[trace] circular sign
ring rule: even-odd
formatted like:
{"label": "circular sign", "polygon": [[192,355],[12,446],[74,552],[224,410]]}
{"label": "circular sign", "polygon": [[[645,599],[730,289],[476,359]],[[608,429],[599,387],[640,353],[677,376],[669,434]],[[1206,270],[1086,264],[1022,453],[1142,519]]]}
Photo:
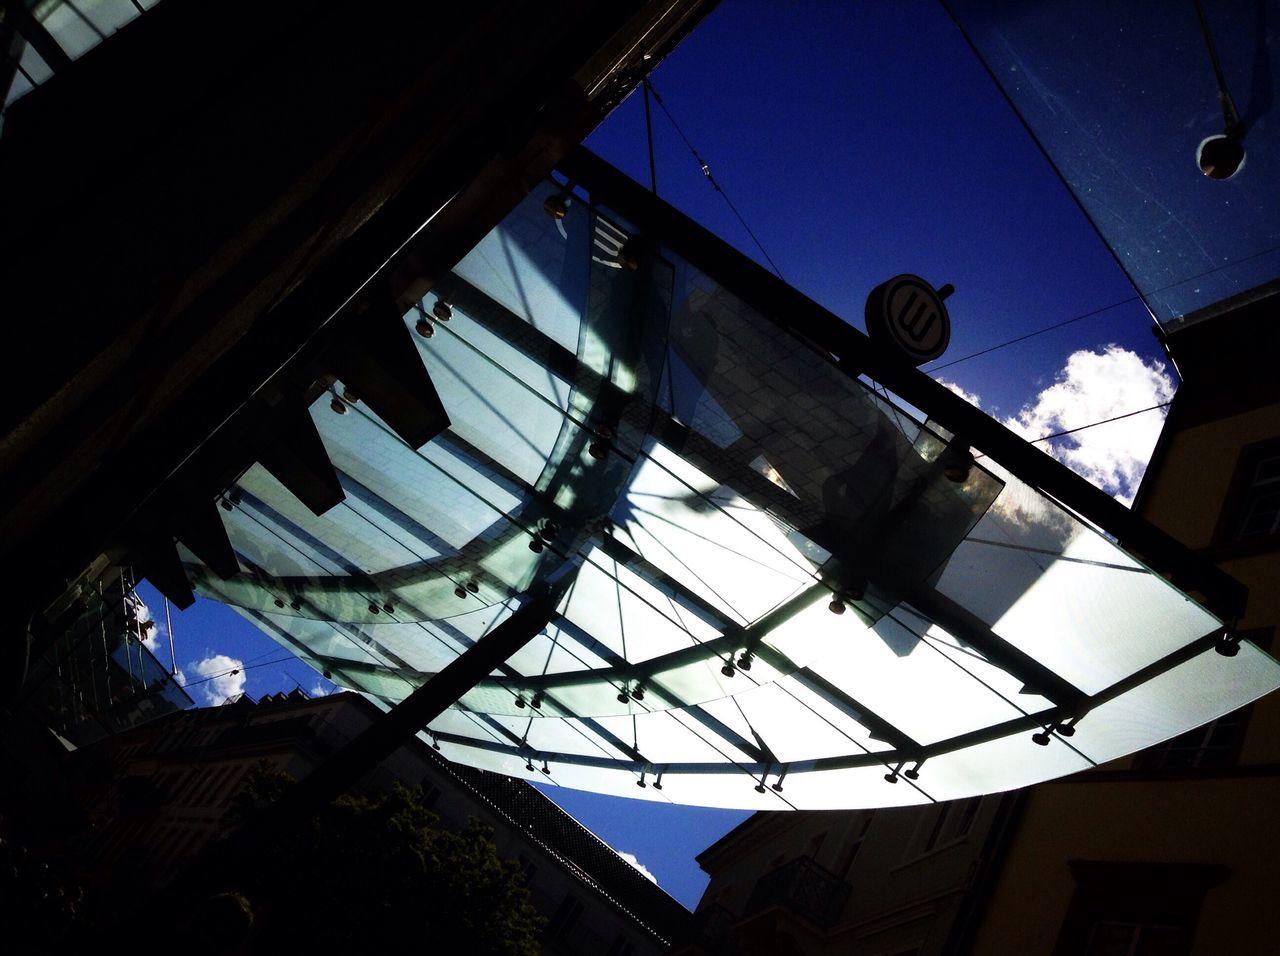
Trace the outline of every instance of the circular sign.
{"label": "circular sign", "polygon": [[875,287],[868,297],[865,309],[866,325],[872,340],[891,345],[903,353],[917,366],[942,356],[949,344],[950,336],[949,315],[943,300],[954,290],[948,285],[939,290],[918,276],[906,274],[895,277]]}

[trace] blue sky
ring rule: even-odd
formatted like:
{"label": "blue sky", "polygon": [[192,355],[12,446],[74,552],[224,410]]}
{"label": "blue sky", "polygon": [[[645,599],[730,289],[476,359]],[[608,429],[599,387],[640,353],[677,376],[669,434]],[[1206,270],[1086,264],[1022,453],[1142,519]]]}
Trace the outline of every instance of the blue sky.
{"label": "blue sky", "polygon": [[[765,0],[725,0],[652,76],[658,93],[788,281],[859,327],[867,291],[889,276],[908,271],[958,288],[948,303],[953,321],[952,345],[941,364],[1059,322],[1089,316],[1055,331],[940,370],[939,376],[1032,438],[1165,400],[1173,385],[1160,368],[1149,316],[1108,251],[1029,138],[938,3],[895,0],[778,3]],[[546,792],[618,850],[635,855],[669,893],[692,908],[706,882],[692,857],[745,817],[746,813],[672,807],[547,788]],[[240,688],[254,696],[295,687],[327,693],[332,686],[229,609],[200,599],[173,620],[178,661],[198,703]],[[662,111],[654,106],[658,194],[759,261],[763,257],[721,197],[713,190]],[[1161,420],[1158,411],[1088,431],[1058,446],[1058,454],[1123,497],[1130,495]],[[649,180],[642,98],[637,93],[624,103],[588,141],[591,147],[645,185]],[[140,593],[164,624],[160,597],[144,583]],[[162,637],[157,656],[168,663],[168,646]],[[237,676],[222,658],[243,663]]]}

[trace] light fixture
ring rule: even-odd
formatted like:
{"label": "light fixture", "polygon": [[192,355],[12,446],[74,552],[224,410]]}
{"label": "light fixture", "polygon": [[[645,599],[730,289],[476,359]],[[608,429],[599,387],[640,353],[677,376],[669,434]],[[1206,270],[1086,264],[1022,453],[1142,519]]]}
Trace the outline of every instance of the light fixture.
{"label": "light fixture", "polygon": [[736,672],[732,661],[726,661],[721,668],[721,672],[725,677],[732,678]]}
{"label": "light fixture", "polygon": [[528,545],[529,549],[536,554],[539,554],[543,552],[545,547],[543,542],[540,538],[535,536],[529,541]]}
{"label": "light fixture", "polygon": [[747,672],[751,670],[753,659],[753,654],[749,651],[744,651],[737,662],[738,669]]}
{"label": "light fixture", "polygon": [[599,426],[595,431],[595,438],[590,444],[588,448],[588,452],[592,458],[598,461],[604,460],[607,456],[610,445],[609,440],[613,437],[613,433],[611,429],[604,426]]}
{"label": "light fixture", "polygon": [[1230,179],[1243,167],[1246,156],[1243,145],[1238,137],[1227,134],[1218,134],[1206,138],[1199,143],[1196,150],[1196,158],[1197,164],[1205,176],[1218,180]]}
{"label": "light fixture", "polygon": [[381,611],[381,609],[376,602],[371,601],[368,606],[369,612],[374,615],[378,615]]}
{"label": "light fixture", "polygon": [[535,768],[531,758],[527,758],[527,762],[525,768],[529,772],[535,772]]}
{"label": "light fixture", "polygon": [[464,599],[467,597],[468,589],[463,587],[462,585],[455,586],[454,592],[455,596],[460,599]]}
{"label": "light fixture", "polygon": [[624,683],[621,687],[617,696],[618,703],[627,703],[630,698],[626,684]]}
{"label": "light fixture", "polygon": [[643,769],[640,774],[640,778],[637,782],[637,786],[641,788],[646,788],[645,775],[646,772]]}
{"label": "light fixture", "polygon": [[620,248],[617,258],[619,265],[628,271],[638,271],[640,264],[640,260],[637,247],[638,243],[636,237],[632,237]]}
{"label": "light fixture", "polygon": [[1234,657],[1239,653],[1240,637],[1228,630],[1225,630],[1220,633],[1215,642],[1214,647],[1215,651],[1219,654],[1226,657]]}
{"label": "light fixture", "polygon": [[960,449],[954,452],[944,467],[943,472],[945,478],[951,483],[962,484],[970,478],[973,461],[967,450]]}
{"label": "light fixture", "polygon": [[479,589],[479,584],[473,579],[469,579],[465,585],[466,590],[471,593],[474,594],[478,593]]}
{"label": "light fixture", "polygon": [[1196,10],[1202,34],[1214,74],[1223,115],[1224,132],[1204,138],[1198,145],[1196,151],[1196,161],[1202,173],[1211,179],[1222,180],[1230,179],[1244,166],[1246,155],[1242,140],[1245,134],[1245,127],[1227,86],[1225,76],[1215,46],[1202,0],[1193,0]]}
{"label": "light fixture", "polygon": [[526,705],[526,702],[522,696],[517,695],[514,702],[517,709],[525,709]]}
{"label": "light fixture", "polygon": [[891,784],[897,784],[899,779],[899,775],[906,761],[901,761],[889,771],[884,775],[884,779]]}
{"label": "light fixture", "polygon": [[549,775],[550,773],[549,767],[546,758],[543,758],[543,765],[541,769],[541,772],[546,775]]}
{"label": "light fixture", "polygon": [[442,322],[449,322],[453,316],[453,312],[451,306],[442,298],[438,298],[432,309],[432,315],[438,320]]}
{"label": "light fixture", "polygon": [[415,330],[422,338],[432,338],[435,334],[435,327],[425,315],[419,318],[415,324]]}
{"label": "light fixture", "polygon": [[839,596],[833,596],[833,597],[828,606],[829,610],[834,614],[838,616],[844,614],[846,610],[846,606]]}
{"label": "light fixture", "polygon": [[281,608],[281,609],[285,607],[285,603],[283,599],[279,597],[274,597],[273,602],[277,608]]}
{"label": "light fixture", "polygon": [[336,394],[331,398],[330,407],[332,411],[339,415],[345,415],[347,411],[345,403]]}
{"label": "light fixture", "polygon": [[568,209],[567,195],[557,193],[549,196],[544,200],[543,209],[552,219],[559,220],[563,219],[567,215]]}
{"label": "light fixture", "polygon": [[535,693],[530,702],[531,707],[534,709],[540,710],[544,699],[542,692]]}
{"label": "light fixture", "polygon": [[637,684],[637,685],[632,692],[632,698],[636,701],[643,701],[645,695],[645,691],[642,685]]}
{"label": "light fixture", "polygon": [[919,771],[924,762],[924,759],[917,761],[914,766],[905,770],[903,774],[906,778],[913,781],[919,779]]}
{"label": "light fixture", "polygon": [[657,790],[662,790],[663,788],[662,781],[663,771],[659,771],[656,776],[653,784],[653,788]]}

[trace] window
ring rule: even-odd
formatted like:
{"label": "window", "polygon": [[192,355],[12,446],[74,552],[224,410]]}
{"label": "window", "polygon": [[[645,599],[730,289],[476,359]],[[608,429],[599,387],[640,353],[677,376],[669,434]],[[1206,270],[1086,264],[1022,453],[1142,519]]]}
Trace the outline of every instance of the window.
{"label": "window", "polygon": [[548,923],[545,932],[547,936],[553,938],[565,936],[571,931],[582,913],[584,908],[582,903],[571,895],[567,894]]}
{"label": "window", "polygon": [[1077,887],[1068,909],[1053,956],[1186,956],[1192,952],[1196,926],[1206,893],[1226,880],[1230,872],[1226,866],[1207,864],[1179,864],[1072,861],[1070,865]]}
{"label": "window", "polygon": [[1144,770],[1183,770],[1228,767],[1235,764],[1247,722],[1248,708],[1242,708],[1138,754],[1134,768]]}
{"label": "window", "polygon": [[536,864],[523,853],[520,853],[517,859],[523,875],[526,886],[532,886],[533,877],[536,873],[538,868]]}
{"label": "window", "polygon": [[420,784],[422,793],[421,802],[424,807],[428,809],[434,809],[441,796],[441,789],[431,781],[429,777],[425,777]]}
{"label": "window", "polygon": [[1268,548],[1280,542],[1280,438],[1248,445],[1241,450],[1225,505],[1219,520],[1215,540],[1218,545],[1243,547],[1251,550],[1257,547]]}
{"label": "window", "polygon": [[1237,536],[1241,539],[1272,535],[1280,530],[1280,450],[1258,460],[1253,466],[1241,509],[1242,515]]}
{"label": "window", "polygon": [[812,837],[809,842],[805,855],[812,859],[816,860],[824,845],[828,831],[825,831]]}
{"label": "window", "polygon": [[1094,922],[1083,956],[1162,956],[1189,952],[1191,938],[1189,927],[1177,925],[1163,925],[1151,923],[1107,921]]}
{"label": "window", "polygon": [[912,860],[960,840],[971,831],[982,797],[972,797],[964,800],[938,803],[923,814],[914,836],[908,845],[904,860]]}
{"label": "window", "polygon": [[854,827],[850,831],[853,835],[846,846],[842,855],[837,873],[847,879],[850,870],[864,842],[874,815],[874,811],[863,811],[861,820],[855,823]]}

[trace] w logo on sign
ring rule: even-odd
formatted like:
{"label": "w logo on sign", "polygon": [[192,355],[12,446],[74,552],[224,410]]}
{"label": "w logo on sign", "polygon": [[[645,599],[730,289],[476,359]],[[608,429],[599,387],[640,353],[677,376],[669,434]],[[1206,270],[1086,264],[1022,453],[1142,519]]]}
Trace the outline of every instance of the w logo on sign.
{"label": "w logo on sign", "polygon": [[890,307],[894,311],[893,319],[905,337],[916,343],[924,343],[941,318],[936,308],[931,307],[932,303],[914,289],[905,289],[891,300]]}
{"label": "w logo on sign", "polygon": [[941,290],[935,290],[928,282],[914,275],[900,275],[876,287],[868,297],[865,314],[868,332],[874,340],[892,345],[906,354],[914,364],[918,365],[941,356],[949,344],[950,332],[949,316],[943,300],[955,290],[951,285],[944,285]]}

